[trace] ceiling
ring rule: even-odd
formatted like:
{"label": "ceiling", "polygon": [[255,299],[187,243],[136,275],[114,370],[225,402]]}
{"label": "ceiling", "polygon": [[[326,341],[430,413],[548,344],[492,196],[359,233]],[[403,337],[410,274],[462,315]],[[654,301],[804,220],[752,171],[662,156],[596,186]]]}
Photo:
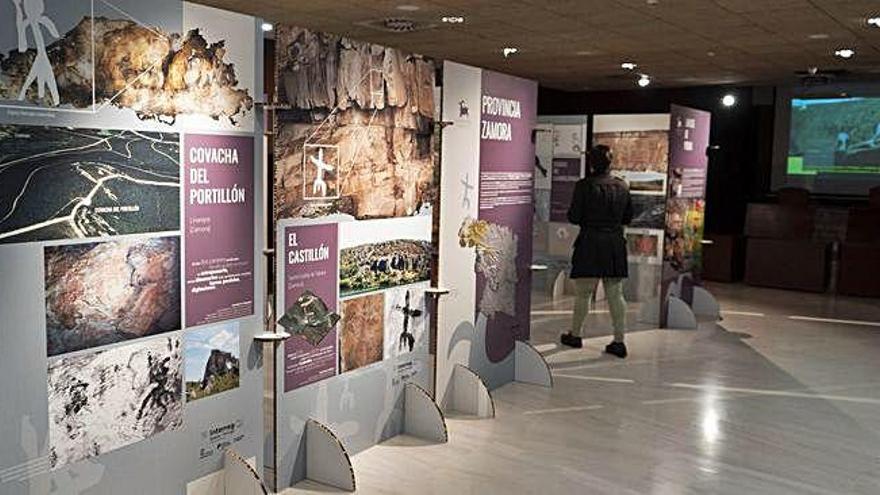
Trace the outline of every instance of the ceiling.
{"label": "ceiling", "polygon": [[[866,17],[880,15],[880,0],[409,0],[195,0],[201,3],[258,16],[275,23],[287,23],[402,48],[426,55],[494,69],[534,79],[549,87],[572,90],[634,89],[637,76],[620,68],[621,61],[637,62],[637,72],[649,73],[656,86],[670,87],[725,84],[780,83],[796,81],[794,73],[814,66],[822,70],[846,70],[862,77],[880,78],[880,28],[866,27]],[[408,33],[391,33],[367,26],[363,22],[401,16],[433,27]],[[857,54],[849,61],[833,56],[836,48],[853,47]],[[440,23],[441,16],[465,16],[465,23],[455,25]],[[519,52],[507,58],[501,56],[502,47],[517,47]],[[418,10],[400,10],[400,5],[418,7]]]}

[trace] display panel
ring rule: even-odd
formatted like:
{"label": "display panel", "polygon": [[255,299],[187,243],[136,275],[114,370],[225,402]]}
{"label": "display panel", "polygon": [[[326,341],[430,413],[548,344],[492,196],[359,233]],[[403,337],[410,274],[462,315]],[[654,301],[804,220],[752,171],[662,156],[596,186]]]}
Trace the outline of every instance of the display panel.
{"label": "display panel", "polygon": [[151,232],[174,231],[179,230],[180,218],[178,199],[180,192],[179,135],[174,133],[158,133],[121,130],[103,130],[40,126],[0,125],[0,243],[17,243],[58,239],[85,238]]}

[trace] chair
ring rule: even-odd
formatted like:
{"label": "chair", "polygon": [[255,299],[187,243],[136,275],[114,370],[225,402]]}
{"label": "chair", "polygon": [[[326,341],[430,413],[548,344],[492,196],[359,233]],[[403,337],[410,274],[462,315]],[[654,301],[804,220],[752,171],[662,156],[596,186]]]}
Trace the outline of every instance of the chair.
{"label": "chair", "polygon": [[839,294],[868,297],[880,297],[880,205],[874,206],[850,208],[846,240],[841,244],[840,253],[840,260],[837,283],[837,290]]}
{"label": "chair", "polygon": [[826,290],[830,268],[830,243],[812,240],[815,221],[814,210],[802,204],[798,206],[793,201],[785,205],[761,204],[748,204],[745,233],[747,237],[746,251],[745,282],[750,285],[817,292],[822,292]]}
{"label": "chair", "polygon": [[875,186],[869,190],[869,206],[875,208],[880,208],[880,186]]}
{"label": "chair", "polygon": [[810,200],[810,194],[807,189],[791,187],[785,187],[778,190],[778,204],[780,205],[792,207],[808,207]]}

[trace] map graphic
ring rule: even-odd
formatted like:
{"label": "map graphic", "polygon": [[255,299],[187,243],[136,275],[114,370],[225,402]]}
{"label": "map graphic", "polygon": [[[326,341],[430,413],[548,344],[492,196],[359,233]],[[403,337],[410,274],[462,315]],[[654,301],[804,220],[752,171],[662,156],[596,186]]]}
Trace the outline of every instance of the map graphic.
{"label": "map graphic", "polygon": [[62,128],[35,126],[0,126],[0,244],[76,238],[87,238],[150,232],[179,231],[180,166],[178,134],[168,133]]}
{"label": "map graphic", "polygon": [[516,266],[517,252],[517,235],[508,227],[485,221],[465,218],[459,231],[459,242],[462,247],[473,247],[476,252],[476,271],[485,277],[486,283],[483,293],[479,295],[478,309],[488,318],[492,318],[498,313],[503,313],[516,318],[516,289],[518,278]]}

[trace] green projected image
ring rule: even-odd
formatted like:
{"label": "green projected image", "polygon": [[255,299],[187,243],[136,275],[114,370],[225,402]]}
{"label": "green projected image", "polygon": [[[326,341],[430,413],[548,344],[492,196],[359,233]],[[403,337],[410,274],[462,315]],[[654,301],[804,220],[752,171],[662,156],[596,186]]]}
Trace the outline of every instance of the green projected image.
{"label": "green projected image", "polygon": [[791,120],[787,173],[791,175],[813,175],[830,173],[841,174],[880,174],[880,98],[850,98],[792,99]]}

